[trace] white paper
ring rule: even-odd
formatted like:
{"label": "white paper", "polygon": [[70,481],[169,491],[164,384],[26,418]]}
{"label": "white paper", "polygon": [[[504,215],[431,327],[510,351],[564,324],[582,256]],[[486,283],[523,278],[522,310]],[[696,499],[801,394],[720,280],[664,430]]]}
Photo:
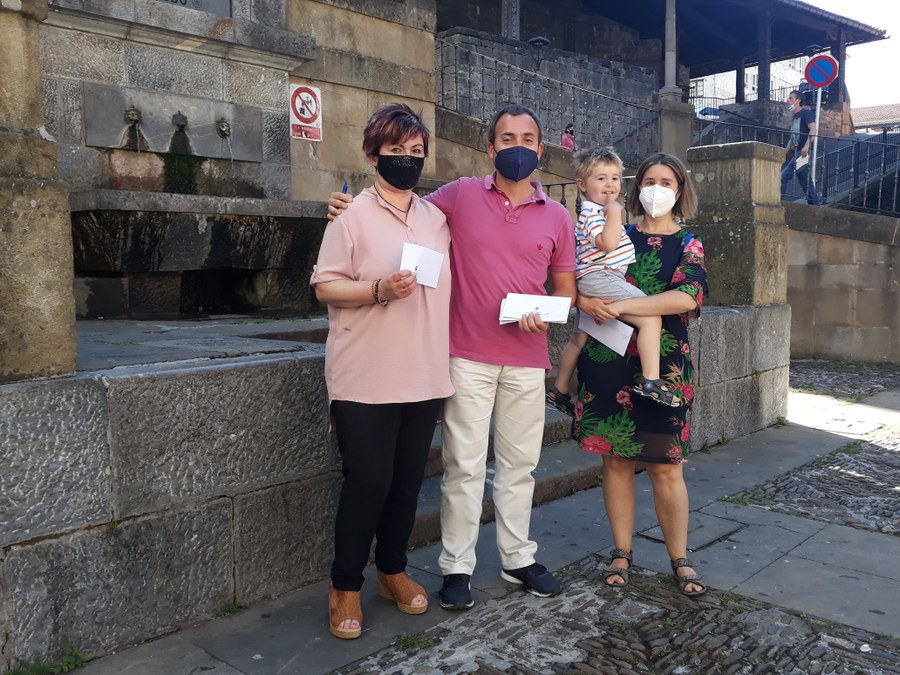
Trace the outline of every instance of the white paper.
{"label": "white paper", "polygon": [[552,296],[509,293],[501,303],[499,320],[501,324],[505,324],[519,321],[523,315],[531,313],[538,313],[542,321],[549,323],[567,323],[571,299],[566,296]]}
{"label": "white paper", "polygon": [[402,256],[399,269],[412,271],[416,277],[419,284],[433,288],[437,287],[444,257],[443,253],[415,244],[404,242]]}
{"label": "white paper", "polygon": [[809,163],[810,157],[808,153],[806,157],[802,156],[798,157],[795,163],[795,169],[799,169],[804,167]]}
{"label": "white paper", "polygon": [[615,319],[610,319],[598,324],[595,319],[582,310],[579,314],[579,321],[578,326],[581,330],[590,335],[619,354],[624,355],[634,330],[632,327]]}

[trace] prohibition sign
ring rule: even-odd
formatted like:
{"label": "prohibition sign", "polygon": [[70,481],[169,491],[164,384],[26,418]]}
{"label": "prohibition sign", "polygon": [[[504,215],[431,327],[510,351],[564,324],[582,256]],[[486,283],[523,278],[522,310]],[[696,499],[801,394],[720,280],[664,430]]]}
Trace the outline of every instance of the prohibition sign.
{"label": "prohibition sign", "polygon": [[834,57],[824,54],[813,57],[808,63],[805,70],[805,76],[809,85],[815,88],[820,88],[828,86],[837,78],[839,66],[837,61]]}
{"label": "prohibition sign", "polygon": [[314,124],[318,119],[320,112],[320,103],[316,92],[306,86],[299,86],[293,93],[291,97],[291,104],[292,110],[300,122],[304,124]]}

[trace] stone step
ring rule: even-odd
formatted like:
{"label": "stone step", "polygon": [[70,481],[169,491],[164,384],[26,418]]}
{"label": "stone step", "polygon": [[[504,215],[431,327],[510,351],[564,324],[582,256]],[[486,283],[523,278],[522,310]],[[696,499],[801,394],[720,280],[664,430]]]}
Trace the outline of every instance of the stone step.
{"label": "stone step", "polygon": [[[583,451],[577,443],[571,440],[563,440],[544,446],[539,463],[534,473],[536,481],[533,504],[537,506],[598,485],[602,459],[598,455]],[[425,479],[420,492],[415,525],[409,543],[410,547],[419,547],[438,540],[440,536],[440,508],[441,500],[440,489],[441,475],[437,473]],[[486,484],[481,522],[486,523],[495,520],[490,484]],[[555,429],[561,425],[559,419],[545,425],[545,439],[555,433]],[[554,411],[548,411],[548,418],[558,415],[566,420],[565,428],[568,435],[568,417]],[[494,461],[487,461],[488,481],[493,477]]]}

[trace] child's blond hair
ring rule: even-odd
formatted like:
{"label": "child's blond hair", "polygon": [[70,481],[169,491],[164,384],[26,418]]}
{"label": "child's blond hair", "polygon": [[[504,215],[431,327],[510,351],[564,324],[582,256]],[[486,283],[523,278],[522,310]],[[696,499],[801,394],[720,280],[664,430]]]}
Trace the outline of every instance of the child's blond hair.
{"label": "child's blond hair", "polygon": [[577,179],[586,180],[589,176],[595,164],[599,163],[612,164],[618,167],[620,176],[624,169],[622,161],[612,148],[608,147],[594,149],[583,149],[574,153],[572,161],[575,174]]}

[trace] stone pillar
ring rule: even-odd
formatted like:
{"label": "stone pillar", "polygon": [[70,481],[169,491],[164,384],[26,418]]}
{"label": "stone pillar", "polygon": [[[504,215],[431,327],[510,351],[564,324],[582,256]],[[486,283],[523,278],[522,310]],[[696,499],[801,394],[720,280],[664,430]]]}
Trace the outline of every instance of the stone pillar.
{"label": "stone pillar", "polygon": [[676,0],[666,0],[665,53],[664,85],[659,92],[659,150],[671,154],[685,160],[687,148],[691,145],[695,112],[692,104],[683,102],[683,91],[677,84],[677,47]]}
{"label": "stone pillar", "polygon": [[676,0],[666,0],[665,31],[664,62],[664,84],[662,92],[669,92],[676,89],[680,95],[680,89],[677,85],[677,30],[676,7]]}
{"label": "stone pillar", "polygon": [[48,11],[47,0],[0,0],[0,70],[3,74],[3,84],[0,88],[0,382],[73,374],[75,367],[75,314],[73,292],[73,256],[67,187],[58,180],[56,144],[48,139],[43,127],[39,49],[39,23],[45,19]]}
{"label": "stone pillar", "polygon": [[751,305],[755,306],[785,304],[787,296],[787,241],[788,233],[780,200],[780,167],[783,160],[783,149],[758,142],[744,142],[731,144],[690,148],[687,155],[700,206],[697,215],[688,228],[702,237],[705,249],[710,289],[710,302],[715,305]]}
{"label": "stone pillar", "polygon": [[674,155],[685,161],[687,154],[687,150],[691,145],[695,115],[694,105],[685,103],[676,98],[665,97],[661,95],[659,103],[659,150]]}

